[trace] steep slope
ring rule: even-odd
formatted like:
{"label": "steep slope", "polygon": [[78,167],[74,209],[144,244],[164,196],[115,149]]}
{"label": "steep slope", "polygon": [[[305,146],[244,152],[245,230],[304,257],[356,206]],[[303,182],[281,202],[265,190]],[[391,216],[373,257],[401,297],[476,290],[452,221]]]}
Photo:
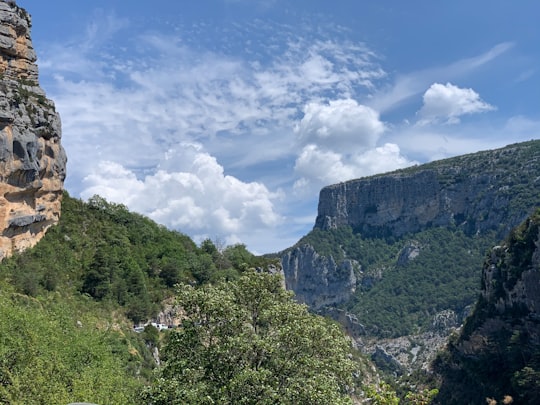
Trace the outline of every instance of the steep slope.
{"label": "steep slope", "polygon": [[514,404],[525,404],[540,403],[540,387],[538,383],[540,375],[540,211],[538,210],[510,234],[505,243],[492,249],[483,268],[482,277],[482,291],[473,313],[467,321],[459,338],[452,340],[446,351],[440,355],[435,363],[435,368],[442,377],[443,381],[437,401],[442,404],[458,403],[463,404],[476,404],[483,403],[487,397],[500,400],[509,395],[514,399]]}
{"label": "steep slope", "polygon": [[540,141],[531,141],[495,150],[480,152],[326,187],[321,191],[318,215],[314,229],[294,246],[280,254],[287,287],[295,291],[297,298],[314,309],[341,318],[368,345],[369,337],[386,338],[423,334],[415,344],[410,338],[405,348],[399,343],[395,348],[396,355],[404,351],[407,362],[413,359],[426,365],[426,358],[416,355],[418,347],[426,348],[426,333],[441,344],[452,329],[459,326],[474,303],[479,290],[480,270],[487,249],[496,244],[540,204]]}
{"label": "steep slope", "polygon": [[61,144],[61,123],[53,102],[46,98],[45,92],[39,87],[36,59],[30,36],[31,18],[25,10],[16,6],[14,1],[1,1],[0,6],[0,259],[35,244],[50,226],[58,222],[60,214],[62,192],[66,165],[66,156]]}

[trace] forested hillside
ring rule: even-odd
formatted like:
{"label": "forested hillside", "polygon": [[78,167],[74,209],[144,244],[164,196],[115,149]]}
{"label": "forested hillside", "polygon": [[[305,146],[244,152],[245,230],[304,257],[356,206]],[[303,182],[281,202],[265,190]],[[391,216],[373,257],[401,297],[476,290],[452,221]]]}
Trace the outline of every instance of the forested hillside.
{"label": "forested hillside", "polygon": [[62,216],[58,226],[53,227],[36,247],[2,262],[0,266],[0,278],[9,281],[20,292],[33,296],[48,291],[58,291],[85,294],[100,302],[122,308],[128,318],[136,323],[155,316],[163,299],[172,294],[174,285],[178,283],[199,284],[224,278],[234,278],[247,268],[269,265],[272,261],[257,257],[248,252],[244,245],[237,245],[220,248],[210,240],[206,240],[199,247],[187,236],[159,225],[144,216],[130,212],[124,206],[108,202],[97,196],[86,202],[72,198],[65,192],[62,208]]}
{"label": "forested hillside", "polygon": [[4,260],[0,265],[0,404],[62,404],[77,401],[85,401],[112,405],[140,403],[139,390],[153,379],[152,370],[156,365],[152,352],[162,339],[152,327],[139,334],[133,333],[133,323],[148,320],[159,312],[163,300],[176,294],[175,284],[196,286],[221,280],[234,280],[249,268],[268,267],[273,261],[254,256],[242,245],[223,247],[207,239],[199,247],[187,236],[160,226],[143,216],[129,212],[124,206],[109,203],[97,196],[86,203],[64,193],[61,219],[35,247]]}
{"label": "forested hillside", "polygon": [[464,309],[475,302],[479,289],[479,269],[486,252],[494,243],[495,236],[491,233],[475,236],[467,236],[460,229],[434,228],[420,232],[409,238],[403,238],[392,242],[379,238],[363,238],[360,234],[354,233],[350,227],[342,227],[337,229],[325,231],[315,230],[302,239],[301,243],[312,244],[320,253],[342,260],[346,258],[354,260],[363,271],[359,276],[359,282],[354,297],[344,306],[348,311],[357,315],[367,333],[381,337],[395,337],[416,333],[430,328],[437,313],[450,309],[462,320],[467,314]]}

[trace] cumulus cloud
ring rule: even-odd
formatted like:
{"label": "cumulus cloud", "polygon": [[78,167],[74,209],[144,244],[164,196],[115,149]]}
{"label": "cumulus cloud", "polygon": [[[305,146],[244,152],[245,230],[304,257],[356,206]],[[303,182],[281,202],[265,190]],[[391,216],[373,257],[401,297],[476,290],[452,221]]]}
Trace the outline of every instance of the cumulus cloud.
{"label": "cumulus cloud", "polygon": [[297,194],[302,195],[315,192],[322,187],[326,185],[408,166],[414,163],[401,155],[398,144],[387,143],[380,147],[376,146],[387,128],[381,120],[377,111],[352,99],[331,100],[327,103],[311,102],[304,107],[304,116],[296,125],[295,130],[301,150],[295,161],[295,172],[300,178],[294,183],[294,189]]}
{"label": "cumulus cloud", "polygon": [[385,126],[380,120],[377,112],[369,107],[362,105],[351,99],[342,99],[340,100],[332,100],[328,103],[310,102],[304,108],[304,116],[297,125],[295,130],[302,144],[315,143],[322,146],[330,148],[335,151],[344,152],[355,150],[363,150],[374,147],[380,135],[384,132]]}
{"label": "cumulus cloud", "polygon": [[349,154],[339,153],[329,150],[324,150],[315,145],[306,145],[296,161],[295,170],[301,177],[295,182],[294,187],[295,192],[301,195],[315,191],[326,185],[379,173],[385,172],[409,166],[418,163],[409,160],[401,154],[399,146],[391,143],[387,143],[382,146],[368,149],[363,152]]}
{"label": "cumulus cloud", "polygon": [[511,42],[504,42],[496,45],[487,51],[474,57],[462,59],[448,65],[444,66],[435,67],[397,75],[393,84],[388,88],[381,89],[374,94],[370,102],[370,106],[381,112],[386,112],[392,110],[408,101],[413,97],[423,92],[425,88],[435,81],[451,81],[466,75],[471,72],[481,68],[507,52],[514,47],[515,44]]}
{"label": "cumulus cloud", "polygon": [[450,83],[445,85],[438,83],[434,83],[425,93],[423,97],[423,105],[418,114],[420,118],[419,124],[435,123],[440,122],[451,124],[459,123],[462,115],[479,113],[494,110],[495,107],[483,101],[478,94],[473,89],[467,88],[460,88]]}
{"label": "cumulus cloud", "polygon": [[296,184],[297,189],[301,186],[306,187],[310,179],[315,180],[319,183],[325,184],[329,184],[354,177],[354,168],[343,163],[343,155],[329,150],[322,150],[317,146],[312,144],[305,146],[296,160],[295,169],[302,177]]}
{"label": "cumulus cloud", "polygon": [[[270,229],[276,226],[282,221],[282,217],[275,211],[274,202],[280,195],[270,192],[262,183],[252,182],[246,183],[232,176],[225,175],[223,168],[214,157],[203,151],[201,145],[193,144],[183,144],[176,150],[170,150],[163,158],[162,163],[156,172],[139,179],[133,172],[115,162],[101,161],[83,181],[85,187],[81,197],[87,198],[97,194],[109,200],[122,203],[137,211],[146,213],[150,218],[193,235],[211,236],[218,235],[226,239],[236,241],[247,237],[251,229]],[[182,162],[178,167],[174,162]]]}

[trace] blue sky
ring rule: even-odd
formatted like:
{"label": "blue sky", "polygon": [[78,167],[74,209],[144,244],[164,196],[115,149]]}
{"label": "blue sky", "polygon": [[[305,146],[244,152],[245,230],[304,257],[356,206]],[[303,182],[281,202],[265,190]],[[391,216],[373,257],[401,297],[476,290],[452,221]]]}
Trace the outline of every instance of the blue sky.
{"label": "blue sky", "polygon": [[540,5],[535,1],[395,1],[239,0],[159,1],[119,0],[71,1],[17,0],[33,17],[32,39],[38,56],[41,85],[55,102],[63,123],[63,143],[69,158],[66,186],[71,195],[85,199],[96,193],[199,240],[208,237],[228,243],[244,243],[255,253],[276,252],[292,245],[313,227],[321,186],[438,159],[493,148],[540,137]]}

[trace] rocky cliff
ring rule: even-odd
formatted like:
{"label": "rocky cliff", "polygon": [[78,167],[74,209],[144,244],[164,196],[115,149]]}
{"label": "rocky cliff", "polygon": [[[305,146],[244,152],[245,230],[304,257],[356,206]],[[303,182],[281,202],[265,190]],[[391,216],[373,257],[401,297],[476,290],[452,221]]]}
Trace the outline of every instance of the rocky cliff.
{"label": "rocky cliff", "polygon": [[355,273],[358,269],[358,263],[350,260],[344,260],[337,264],[333,257],[320,256],[311,245],[302,245],[285,253],[281,260],[283,271],[286,277],[286,288],[295,291],[297,299],[314,309],[346,301],[356,291],[356,277]]}
{"label": "rocky cliff", "polygon": [[313,230],[295,245],[280,254],[287,288],[294,291],[298,300],[309,305],[312,310],[331,316],[342,323],[365,353],[376,356],[384,351],[404,372],[419,367],[426,368],[438,348],[442,347],[451,333],[459,328],[474,304],[480,291],[481,270],[486,250],[500,242],[508,233],[540,205],[540,141],[529,141],[499,149],[466,155],[326,187],[321,191],[318,216]]}
{"label": "rocky cliff", "polygon": [[[497,150],[486,151],[444,160],[391,173],[355,180],[326,187],[321,191],[315,228],[329,229],[347,225],[366,236],[398,237],[419,231],[427,227],[457,225],[469,234],[491,230],[495,230],[501,239],[526,216],[530,214],[530,206],[540,205],[540,143],[535,141],[505,147]],[[535,199],[531,202],[528,187],[532,187],[537,191]]]}
{"label": "rocky cliff", "polygon": [[[299,300],[306,303],[314,310],[325,306],[345,303],[357,292],[359,284],[368,289],[383,276],[384,270],[403,267],[433,251],[436,240],[428,240],[422,248],[414,238],[415,234],[430,229],[441,227],[459,231],[471,238],[489,233],[494,235],[487,243],[496,243],[507,235],[509,231],[540,205],[540,141],[531,141],[499,149],[461,156],[393,172],[355,180],[326,187],[320,193],[318,214],[313,232],[296,245],[280,254],[287,287],[295,292]],[[386,251],[391,252],[396,241],[403,241],[395,257],[383,252],[378,264],[361,259],[367,255],[362,250],[383,250],[380,245],[372,246],[360,241],[353,247],[351,240],[359,236],[364,239],[376,238],[389,241]],[[353,233],[338,237],[330,231],[351,227]],[[447,274],[453,261],[451,252],[444,259],[449,262],[440,269]],[[480,259],[484,252],[478,250],[475,254]],[[467,250],[453,253],[463,256]],[[314,234],[319,243],[313,245]]]}
{"label": "rocky cliff", "polygon": [[[487,397],[499,400],[512,397],[515,404],[525,404],[540,403],[540,387],[538,383],[540,375],[540,211],[538,210],[510,234],[505,243],[492,249],[488,256],[482,272],[482,290],[474,312],[467,320],[460,336],[449,343],[447,351],[441,354],[435,363],[435,368],[442,377],[442,384],[437,403],[482,403]],[[475,381],[474,388],[470,387],[469,381]]]}
{"label": "rocky cliff", "polygon": [[25,10],[17,6],[14,1],[0,1],[0,259],[9,255],[14,251],[18,251],[34,245],[43,236],[47,229],[59,219],[66,164],[66,156],[61,144],[61,125],[59,116],[52,101],[48,99],[38,83],[38,75],[37,60],[30,36],[31,18]]}

